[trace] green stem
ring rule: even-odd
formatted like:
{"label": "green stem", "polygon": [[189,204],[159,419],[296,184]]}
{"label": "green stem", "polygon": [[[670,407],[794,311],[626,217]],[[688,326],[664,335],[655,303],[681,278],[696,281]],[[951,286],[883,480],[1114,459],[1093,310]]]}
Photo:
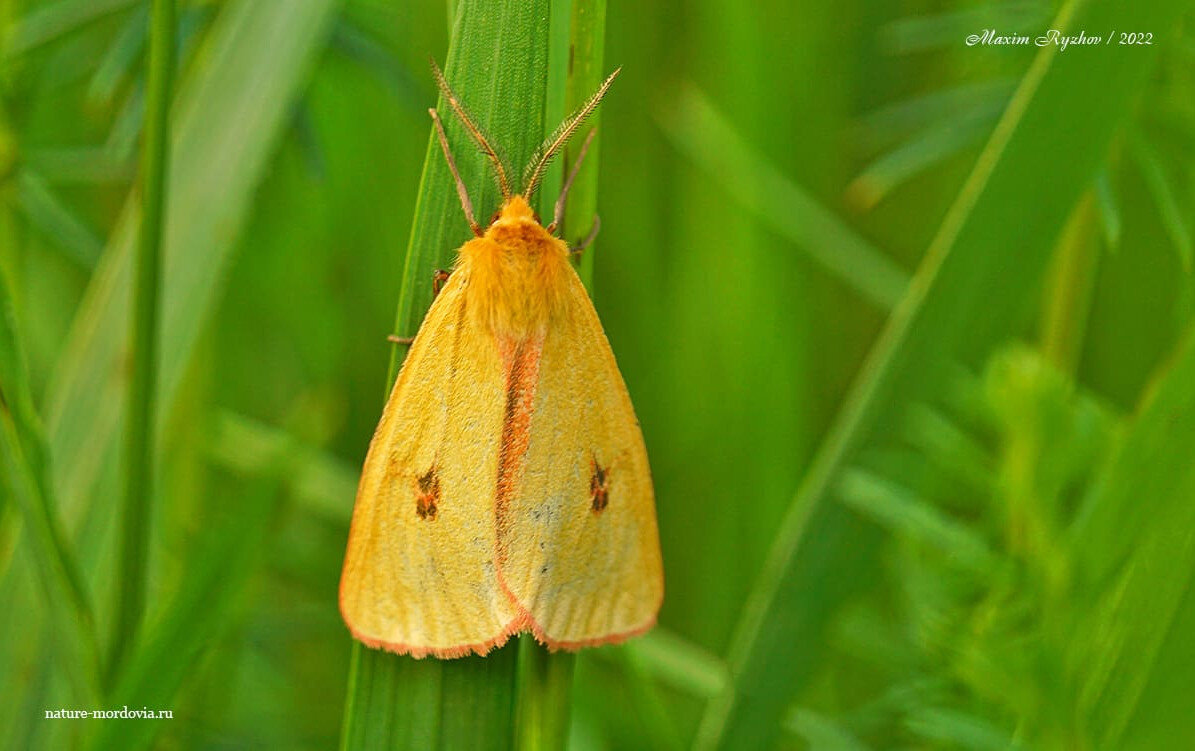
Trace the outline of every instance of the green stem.
{"label": "green stem", "polygon": [[519,751],[554,751],[565,748],[569,729],[573,675],[576,657],[569,653],[549,653],[528,635],[524,635],[519,642],[518,661],[515,748]]}
{"label": "green stem", "polygon": [[153,454],[153,433],[157,348],[159,282],[166,198],[165,179],[167,170],[168,118],[175,51],[175,9],[173,0],[153,0],[151,11],[146,114],[141,166],[142,213],[135,265],[135,281],[131,330],[131,375],[127,394],[125,436],[125,481],[116,612],[109,664],[110,676],[118,670],[137,635],[144,608]]}

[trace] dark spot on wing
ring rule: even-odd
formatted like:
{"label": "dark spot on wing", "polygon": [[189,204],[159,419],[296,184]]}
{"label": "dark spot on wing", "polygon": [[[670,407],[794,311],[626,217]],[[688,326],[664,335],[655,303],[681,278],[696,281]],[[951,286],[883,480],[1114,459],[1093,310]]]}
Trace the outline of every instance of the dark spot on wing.
{"label": "dark spot on wing", "polygon": [[593,472],[591,476],[590,488],[591,500],[591,508],[594,513],[601,513],[607,506],[609,501],[607,484],[608,476],[608,468],[603,467],[594,459],[591,463]]}
{"label": "dark spot on wing", "polygon": [[422,520],[434,520],[437,513],[440,496],[440,482],[434,466],[417,478],[418,489],[419,493],[416,500],[416,513]]}

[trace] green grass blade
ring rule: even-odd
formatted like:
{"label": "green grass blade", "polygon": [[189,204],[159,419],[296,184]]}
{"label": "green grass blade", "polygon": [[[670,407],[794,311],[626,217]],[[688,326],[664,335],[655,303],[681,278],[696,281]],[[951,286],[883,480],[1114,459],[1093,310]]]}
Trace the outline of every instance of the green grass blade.
{"label": "green grass blade", "polygon": [[657,116],[661,127],[684,153],[727,187],[729,194],[774,230],[794,243],[822,267],[839,278],[867,300],[883,310],[891,309],[901,297],[907,285],[908,275],[894,262],[860,236],[845,223],[781,173],[739,136],[728,121],[701,92],[691,87],[684,90],[675,108]]}
{"label": "green grass blade", "polygon": [[[223,5],[205,40],[204,63],[187,76],[175,104],[168,214],[164,255],[162,342],[159,361],[160,405],[157,433],[173,405],[201,328],[210,316],[239,231],[282,128],[333,17],[334,0],[304,0],[283,5],[237,0]],[[117,458],[118,427],[123,401],[132,266],[140,199],[132,195],[76,315],[45,396],[47,442],[53,461],[53,486],[68,539],[75,536],[80,570],[107,583],[111,578],[100,563],[112,508],[89,503],[93,498],[115,498],[114,474],[102,471]],[[36,611],[16,617],[5,635],[19,633],[34,645],[44,628]],[[9,568],[9,580],[22,573]],[[78,537],[84,527],[92,533]]]}
{"label": "green grass blade", "polygon": [[132,86],[120,106],[103,147],[111,159],[118,162],[134,159],[136,154],[135,148],[142,124],[144,88],[139,81]]}
{"label": "green grass blade", "polygon": [[[118,159],[103,146],[89,147],[41,148],[27,150],[23,155],[26,165],[51,184],[89,183],[94,184],[129,184],[134,173],[132,164],[127,160]],[[103,245],[95,239],[95,254],[92,265],[99,257]]]}
{"label": "green grass blade", "polygon": [[1088,502],[1075,532],[1073,544],[1078,560],[1075,566],[1098,604],[1094,617],[1080,619],[1087,633],[1076,635],[1074,664],[1082,666],[1081,694],[1084,712],[1100,748],[1122,748],[1139,733],[1128,729],[1135,713],[1157,717],[1162,708],[1142,700],[1152,680],[1169,689],[1154,690],[1154,701],[1169,705],[1172,715],[1184,702],[1189,710],[1190,675],[1184,665],[1189,665],[1192,653],[1189,630],[1184,637],[1177,624],[1190,621],[1192,588],[1195,583],[1195,508],[1195,464],[1191,460],[1191,446],[1195,445],[1195,329],[1190,329],[1175,359],[1154,384],[1118,451]]}
{"label": "green grass blade", "polygon": [[102,244],[96,234],[59,199],[39,175],[25,168],[17,175],[16,184],[17,203],[32,225],[45,234],[75,262],[85,269],[93,269],[101,255]]}
{"label": "green grass blade", "polygon": [[658,626],[642,638],[630,642],[621,648],[633,654],[636,661],[655,682],[698,698],[711,698],[724,690],[729,680],[726,667],[719,658],[680,636]]}
{"label": "green grass blade", "polygon": [[[469,657],[448,661],[400,657],[354,643],[340,747],[350,750],[384,747],[397,749],[510,748],[513,741],[513,694],[517,654],[514,644],[484,657]],[[458,5],[444,70],[447,79],[516,176],[544,135],[550,3],[546,0],[536,2],[463,0]],[[453,182],[429,124],[429,140],[396,317],[395,334],[412,337],[431,301],[433,271],[451,266],[454,250],[470,236]],[[476,215],[483,219],[499,206],[499,197],[485,161],[455,118],[445,117],[446,129],[462,179],[468,187]],[[393,382],[405,348],[395,347],[388,382]],[[449,111],[441,101],[440,112]]]}
{"label": "green grass blade", "polygon": [[805,740],[811,749],[822,751],[868,751],[869,747],[852,735],[850,731],[829,718],[804,708],[791,711],[786,719],[786,729]]}
{"label": "green grass blade", "polygon": [[147,19],[148,9],[142,5],[135,9],[107,51],[89,82],[87,92],[88,102],[97,105],[104,105],[111,101],[118,87],[134,67],[145,45],[148,24]]}
{"label": "green grass blade", "polygon": [[0,477],[3,481],[0,487],[6,497],[14,499],[25,521],[25,534],[30,543],[39,578],[46,597],[66,674],[73,680],[76,699],[82,702],[96,702],[100,695],[100,660],[94,620],[88,597],[60,524],[50,485],[45,445],[38,416],[35,411],[6,281],[0,277],[0,370]]}
{"label": "green grass blade", "polygon": [[[707,708],[698,737],[699,748],[767,748],[775,737],[785,706],[809,681],[818,657],[815,652],[829,615],[850,592],[849,582],[862,578],[857,567],[867,566],[876,532],[831,499],[830,490],[857,453],[905,405],[932,388],[944,358],[972,359],[1008,333],[1042,276],[1054,242],[1078,198],[1095,177],[1117,129],[1153,68],[1154,52],[1126,55],[1118,48],[1087,49],[1082,57],[1043,48],[1026,74],[879,341],[806,478],[776,538],[767,566],[756,584],[738,626],[730,656],[733,686]],[[1060,29],[1137,27],[1172,28],[1185,3],[1171,0],[1143,6],[1069,2],[1052,26]],[[1086,81],[1101,80],[1101,97],[1087,97]],[[1051,125],[1064,120],[1074,125],[1064,131]],[[1017,227],[1017,242],[1009,242],[1009,227]]]}
{"label": "green grass blade", "polygon": [[1098,190],[1092,190],[1076,207],[1060,238],[1057,251],[1048,275],[1040,331],[1041,350],[1063,372],[1075,373],[1081,360],[1100,255],[1097,198]]}
{"label": "green grass blade", "polygon": [[60,38],[106,16],[136,5],[138,0],[60,0],[30,12],[15,22],[9,31],[5,46],[5,57],[14,58]]}
{"label": "green grass blade", "polygon": [[1110,252],[1115,252],[1120,243],[1122,224],[1122,219],[1119,202],[1113,188],[1109,171],[1106,166],[1097,177],[1095,189],[1100,221],[1105,241]]}
{"label": "green grass blade", "polygon": [[988,722],[985,718],[964,714],[956,711],[934,708],[925,708],[918,711],[906,720],[906,725],[910,733],[931,743],[939,743],[948,748],[964,748],[976,751],[1021,751],[1023,747],[999,728]]}
{"label": "green grass blade", "polygon": [[868,165],[864,170],[846,189],[848,199],[864,208],[872,208],[892,190],[926,170],[982,142],[988,134],[1003,105],[1002,101],[994,101],[968,111],[952,113],[947,119],[933,124],[892,150],[887,152]]}
{"label": "green grass blade", "polygon": [[896,143],[959,113],[982,109],[986,110],[994,104],[1005,105],[1018,82],[1014,79],[1003,77],[936,90],[888,105],[860,117],[857,127],[857,139],[862,145],[876,149]]}
{"label": "green grass blade", "polygon": [[[162,288],[162,347],[159,359],[160,423],[169,412],[199,333],[209,316],[256,187],[283,127],[289,122],[290,107],[305,82],[309,64],[320,49],[333,14],[334,0],[306,0],[281,6],[237,0],[224,6],[208,36],[205,63],[183,84],[175,107],[168,198]],[[132,267],[140,209],[136,196],[128,204],[79,311],[47,395],[47,429],[57,469],[56,482],[68,527],[77,528],[103,463],[110,458],[123,402],[122,378]]]}
{"label": "green grass blade", "polygon": [[353,497],[357,484],[359,469],[334,456],[299,442],[289,433],[231,412],[224,412],[217,416],[207,448],[208,456],[219,466],[241,476],[256,477],[279,466],[286,483],[286,489],[298,508],[303,512],[339,525],[348,525],[350,509],[344,499]]}
{"label": "green grass blade", "polygon": [[1187,222],[1186,215],[1156,151],[1140,134],[1134,134],[1130,139],[1131,153],[1138,163],[1142,176],[1156,203],[1158,214],[1181,262],[1183,270],[1190,273],[1195,262],[1195,247],[1193,247],[1192,232]]}
{"label": "green grass blade", "polygon": [[949,557],[955,564],[977,572],[990,571],[998,561],[983,539],[966,526],[941,513],[933,504],[917,497],[914,493],[866,470],[851,469],[844,472],[837,487],[837,495],[844,504],[893,532],[907,535]]}
{"label": "green grass blade", "polygon": [[[265,552],[263,545],[276,504],[277,472],[258,481],[237,499],[236,509],[217,524],[209,520],[205,540],[193,551],[184,584],[146,631],[145,637],[115,682],[109,705],[114,708],[165,710],[176,706],[175,695],[195,671],[198,658],[218,637],[231,618],[247,581],[251,578]],[[129,751],[151,747],[155,737],[167,724],[189,719],[201,723],[202,718],[176,718],[169,720],[108,720],[94,723],[94,736],[90,747],[96,751]]]}
{"label": "green grass blade", "polygon": [[515,748],[521,751],[552,751],[565,748],[569,727],[575,655],[566,653],[549,653],[528,634],[519,637],[517,665],[515,720]]}
{"label": "green grass blade", "polygon": [[168,114],[171,100],[175,50],[175,10],[173,0],[153,0],[151,5],[146,122],[140,169],[142,205],[134,271],[133,306],[129,335],[131,343],[131,374],[126,392],[124,432],[124,483],[120,525],[121,543],[113,629],[108,666],[109,671],[119,670],[139,631],[145,605],[152,483],[157,379],[156,375],[159,328],[159,299],[169,132]]}

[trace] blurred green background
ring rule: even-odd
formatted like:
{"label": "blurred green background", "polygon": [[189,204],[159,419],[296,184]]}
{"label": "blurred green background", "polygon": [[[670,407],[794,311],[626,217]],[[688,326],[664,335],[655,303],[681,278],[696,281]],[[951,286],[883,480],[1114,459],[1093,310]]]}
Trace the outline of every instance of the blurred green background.
{"label": "blurred green background", "polygon": [[[574,748],[1168,748],[1195,735],[1195,597],[1195,284],[1195,18],[1183,2],[819,0],[730,4],[706,1],[609,6],[604,65],[624,69],[603,107],[594,297],[642,423],[655,479],[668,594],[657,631],[628,645],[579,655],[569,736]],[[45,709],[84,707],[65,646],[80,636],[34,573],[46,563],[19,470],[45,461],[52,499],[104,635],[109,629],[124,358],[148,10],[135,0],[0,1],[0,271],[28,376],[3,362],[5,435],[44,437],[45,457],[5,454],[0,524],[0,740],[5,747],[330,748],[339,740],[351,643],[336,611],[336,590],[357,474],[384,396],[391,332],[436,93],[426,57],[443,60],[450,32],[446,4],[355,0],[183,2],[162,320],[160,453],[153,506],[147,641],[126,703],[174,710],[174,720],[101,742],[89,722],[43,719]],[[966,36],[990,29],[1035,37],[1051,27],[1115,37],[1097,47],[967,45]],[[1150,34],[1150,44],[1119,44],[1127,31]]]}

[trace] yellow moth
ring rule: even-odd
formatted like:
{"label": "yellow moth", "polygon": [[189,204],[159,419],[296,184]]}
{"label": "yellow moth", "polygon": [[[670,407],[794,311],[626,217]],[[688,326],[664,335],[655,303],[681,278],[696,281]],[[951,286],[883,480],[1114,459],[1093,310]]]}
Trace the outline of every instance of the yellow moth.
{"label": "yellow moth", "polygon": [[598,104],[618,71],[543,145],[529,167],[523,191],[512,192],[502,162],[433,65],[444,98],[492,164],[504,201],[489,227],[478,226],[436,110],[429,111],[474,236],[459,249],[455,267],[429,309],[401,369],[368,450],[354,508],[340,587],[340,611],[353,636],[367,645],[402,654],[448,658],[486,652],[525,630],[552,649],[572,649],[621,641],[653,627],[664,594],[652,484],[644,442],[628,394],[596,312],[570,262],[570,247],[555,235],[576,167],[566,180],[549,226],[542,226],[528,203],[551,160]]}

